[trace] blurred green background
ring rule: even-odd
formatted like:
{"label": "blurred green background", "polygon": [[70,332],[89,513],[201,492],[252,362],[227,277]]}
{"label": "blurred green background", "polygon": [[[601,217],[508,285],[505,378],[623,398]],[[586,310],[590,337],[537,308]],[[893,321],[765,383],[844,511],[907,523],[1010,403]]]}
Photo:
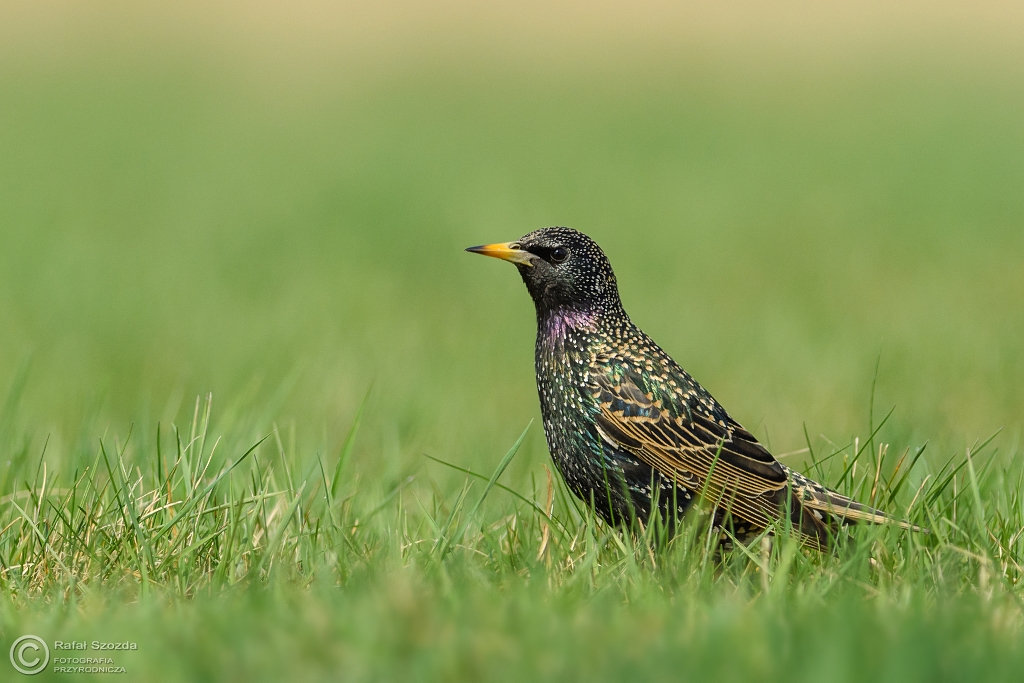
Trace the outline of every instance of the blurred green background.
{"label": "blurred green background", "polygon": [[[1018,464],[1002,460],[972,508],[954,493],[934,504],[943,535],[866,543],[838,557],[773,562],[779,581],[726,572],[694,580],[695,556],[611,557],[590,535],[545,566],[537,515],[508,496],[488,500],[487,529],[521,523],[524,548],[488,546],[490,530],[445,560],[429,550],[464,478],[422,458],[424,452],[488,474],[538,409],[533,380],[533,306],[512,266],[463,253],[468,245],[511,239],[544,225],[569,225],[593,235],[612,259],[630,315],[777,454],[838,443],[867,435],[876,365],[874,420],[896,406],[880,437],[897,452],[930,441],[926,457],[939,464],[997,430],[1000,457],[1016,453],[1024,412],[1024,13],[1018,2],[903,2],[539,3],[502,6],[455,0],[371,4],[216,0],[155,3],[0,2],[0,393],[0,457],[5,563],[0,604],[0,635],[139,638],[140,652],[121,661],[138,680],[352,680],[644,678],[712,677],[716,680],[1011,680],[1020,663]],[[234,486],[277,495],[271,514],[247,511],[244,560],[259,565],[237,583],[217,583],[221,566],[189,566],[190,557],[232,558],[234,538],[205,537],[160,556],[163,584],[137,576],[119,501],[102,469],[81,480],[92,534],[85,544],[55,521],[76,503],[29,507],[29,491],[48,481],[53,502],[95,458],[98,438],[117,448],[134,428],[125,479],[154,477],[156,422],[189,428],[197,395],[213,394],[212,436],[226,436],[218,457],[235,458],[276,424],[287,448],[268,442],[259,481],[240,469]],[[317,536],[331,518],[310,468],[318,453],[332,467],[361,400],[373,385],[342,490],[360,492],[352,517],[391,501],[374,523]],[[536,423],[502,482],[540,501],[548,455]],[[311,483],[305,520],[278,553],[264,531],[291,527],[282,481]],[[89,577],[46,569],[59,555],[91,554]],[[23,520],[42,521],[61,553],[40,542]],[[414,470],[408,494],[381,499]],[[898,503],[905,504],[925,468],[917,467]]]}
{"label": "blurred green background", "polygon": [[[423,451],[465,463],[491,464],[537,412],[532,365],[533,307],[512,267],[462,253],[472,243],[512,239],[539,226],[569,224],[595,237],[611,257],[631,316],[776,452],[794,451],[821,434],[839,443],[866,429],[874,366],[880,357],[875,414],[897,407],[885,437],[901,444],[931,440],[945,456],[1002,427],[1001,446],[1012,450],[1021,427],[1024,329],[1024,52],[1019,43],[1021,12],[1010,4],[867,4],[860,8],[732,3],[713,8],[672,4],[524,5],[513,11],[458,1],[374,6],[221,2],[145,8],[117,2],[87,7],[58,3],[5,7],[0,50],[0,382],[13,382],[28,367],[15,419],[40,440],[49,433],[54,461],[91,454],[98,433],[185,419],[197,394],[213,391],[216,414],[256,406],[293,427],[302,452],[336,449],[365,390],[375,382],[356,456],[371,476],[416,467]],[[536,473],[547,457],[540,430],[533,430],[513,475]]]}

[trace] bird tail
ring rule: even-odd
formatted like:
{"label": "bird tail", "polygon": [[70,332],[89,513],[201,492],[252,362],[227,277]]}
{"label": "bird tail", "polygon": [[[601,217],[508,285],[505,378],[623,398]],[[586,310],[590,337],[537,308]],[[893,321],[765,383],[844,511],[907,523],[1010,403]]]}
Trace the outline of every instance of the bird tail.
{"label": "bird tail", "polygon": [[813,539],[819,545],[836,525],[864,523],[873,524],[893,524],[903,529],[915,532],[930,533],[929,529],[889,515],[877,509],[861,503],[821,485],[789,469],[793,502],[797,503],[792,514],[803,536]]}

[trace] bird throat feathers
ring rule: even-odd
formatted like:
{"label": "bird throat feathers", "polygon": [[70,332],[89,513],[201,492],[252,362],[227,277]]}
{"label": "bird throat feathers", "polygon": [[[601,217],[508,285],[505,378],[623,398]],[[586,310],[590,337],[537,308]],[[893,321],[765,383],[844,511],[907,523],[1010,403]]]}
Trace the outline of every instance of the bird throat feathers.
{"label": "bird throat feathers", "polygon": [[596,331],[599,323],[599,314],[595,311],[586,311],[569,308],[561,308],[547,311],[545,315],[538,315],[538,336],[554,341],[561,340],[574,333],[591,333]]}

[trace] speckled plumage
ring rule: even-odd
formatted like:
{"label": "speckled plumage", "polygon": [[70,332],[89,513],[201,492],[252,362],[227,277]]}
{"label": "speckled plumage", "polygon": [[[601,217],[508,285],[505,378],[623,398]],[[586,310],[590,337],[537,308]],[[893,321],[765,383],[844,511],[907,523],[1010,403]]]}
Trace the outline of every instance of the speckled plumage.
{"label": "speckled plumage", "polygon": [[789,512],[795,532],[807,546],[824,547],[842,522],[891,522],[884,514],[838,494],[780,464],[749,432],[731,418],[710,394],[629,319],[620,302],[615,276],[602,250],[588,236],[569,228],[546,228],[529,233],[516,242],[469,249],[515,262],[535,303],[537,315],[536,376],[546,439],[554,461],[571,491],[590,505],[609,523],[649,522],[653,509],[671,527],[701,495],[719,525],[726,521],[738,539],[758,533]]}

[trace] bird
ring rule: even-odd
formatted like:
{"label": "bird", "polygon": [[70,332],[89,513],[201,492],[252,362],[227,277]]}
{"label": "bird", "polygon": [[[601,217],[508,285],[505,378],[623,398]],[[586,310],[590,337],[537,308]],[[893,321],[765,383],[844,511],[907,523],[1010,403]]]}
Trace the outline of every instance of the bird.
{"label": "bird", "polygon": [[822,551],[833,545],[841,526],[854,523],[893,524],[914,531],[927,531],[839,493],[780,463],[750,432],[733,419],[713,397],[629,318],[621,303],[616,277],[603,250],[586,234],[564,226],[533,230],[516,241],[469,247],[466,251],[509,261],[516,266],[536,307],[535,373],[545,436],[554,463],[570,491],[612,526],[651,525],[656,516],[672,534],[692,506],[712,514],[712,523],[725,547],[735,539],[744,544],[781,528],[790,529],[803,546]]}

